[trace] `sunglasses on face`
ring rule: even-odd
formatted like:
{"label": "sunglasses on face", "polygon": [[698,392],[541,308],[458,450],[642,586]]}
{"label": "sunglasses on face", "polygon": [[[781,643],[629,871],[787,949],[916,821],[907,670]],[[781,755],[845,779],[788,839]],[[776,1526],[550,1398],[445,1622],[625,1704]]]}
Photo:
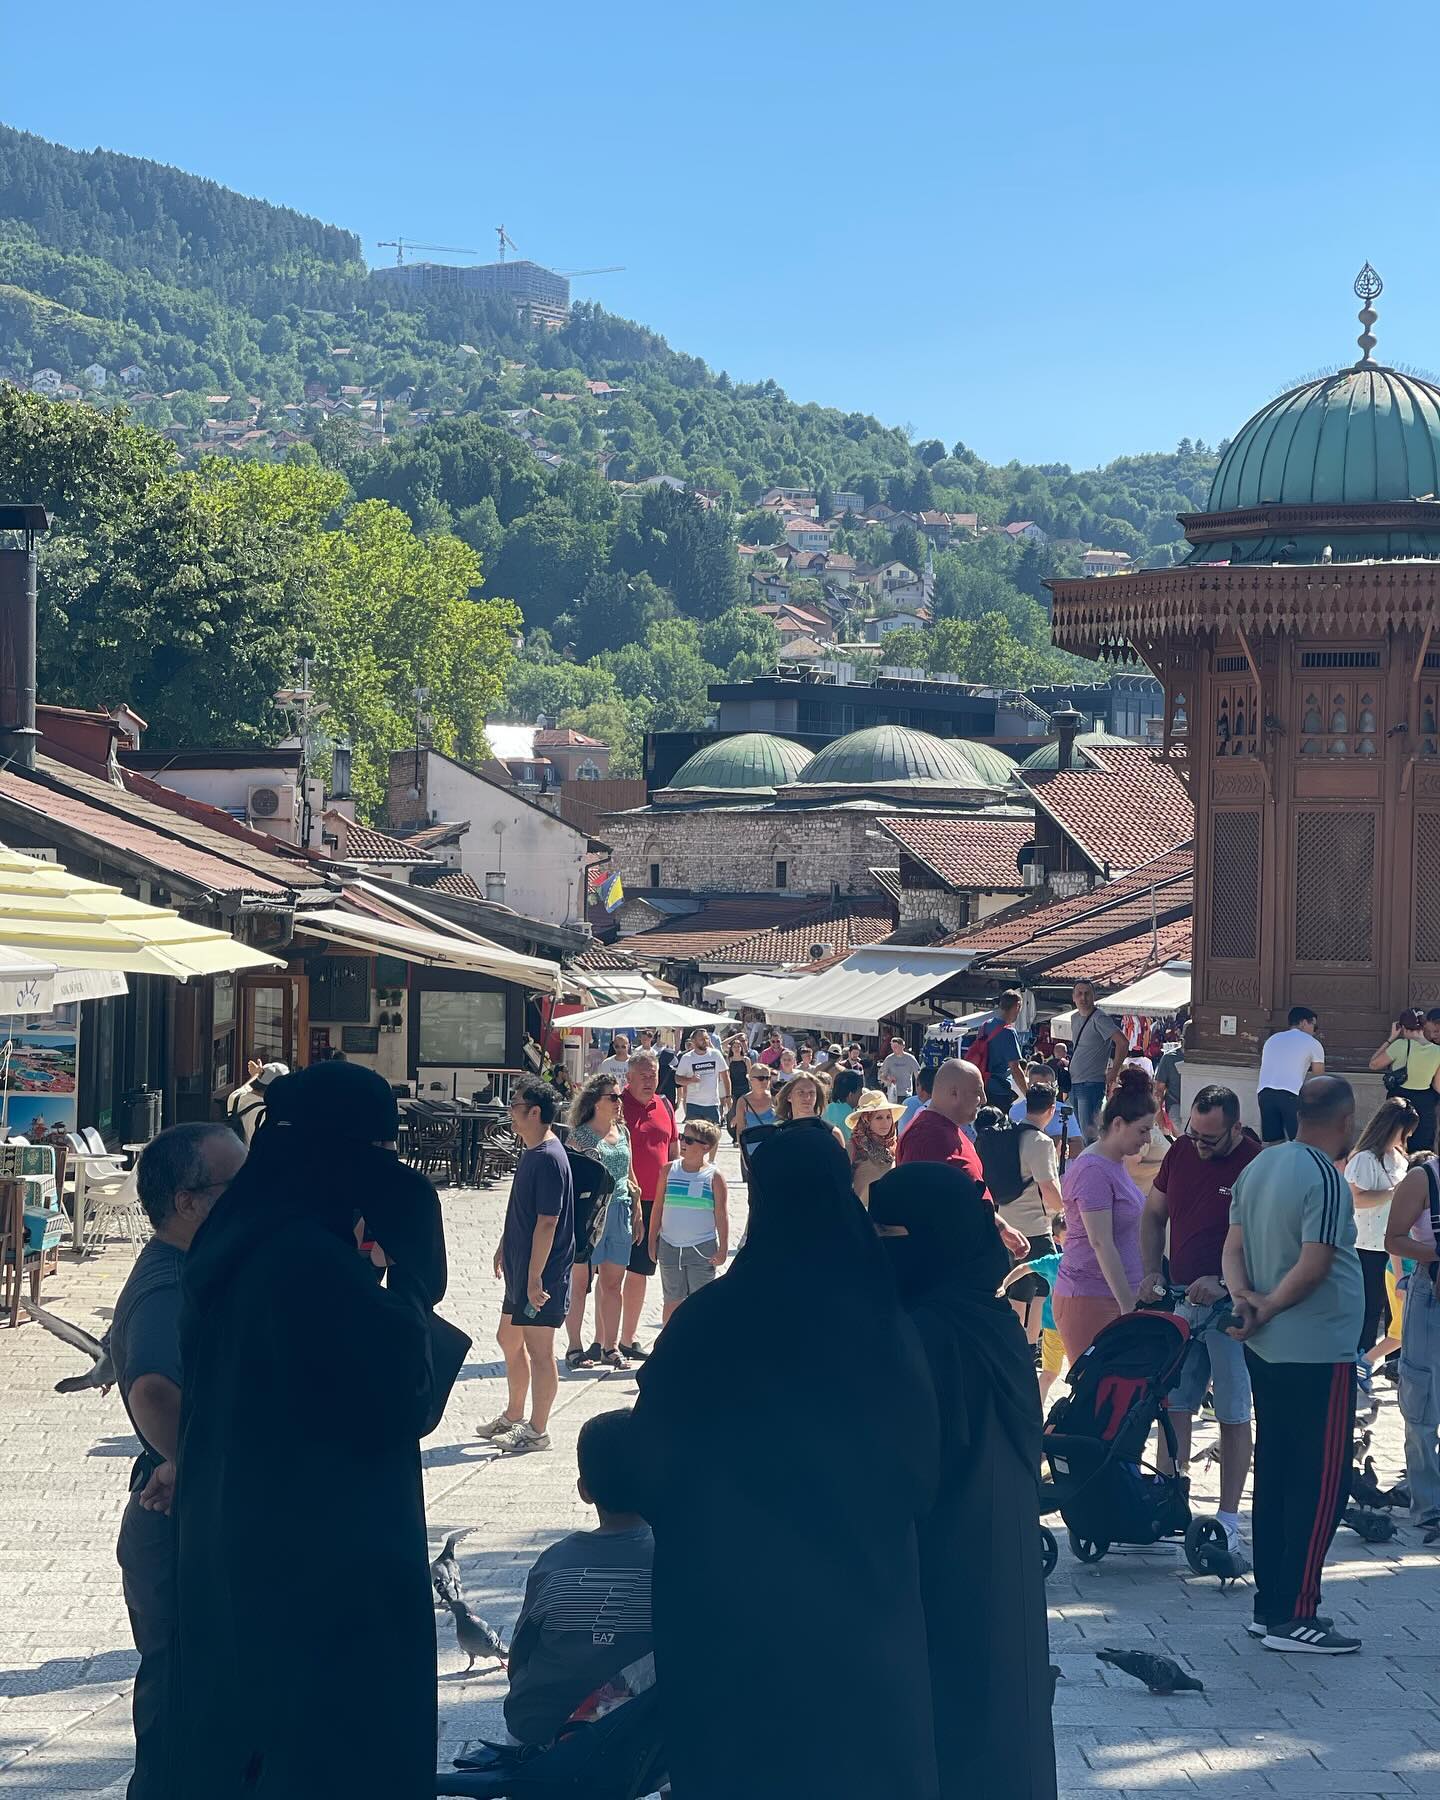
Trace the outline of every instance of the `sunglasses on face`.
{"label": "sunglasses on face", "polygon": [[707,1148],[706,1140],[701,1139],[690,1136],[682,1136],[681,1141],[683,1145],[696,1147]]}

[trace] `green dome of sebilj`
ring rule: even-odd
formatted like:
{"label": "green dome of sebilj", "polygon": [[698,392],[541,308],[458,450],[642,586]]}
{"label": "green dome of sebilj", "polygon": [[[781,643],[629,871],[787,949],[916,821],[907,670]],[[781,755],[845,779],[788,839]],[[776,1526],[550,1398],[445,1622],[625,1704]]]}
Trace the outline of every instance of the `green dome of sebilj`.
{"label": "green dome of sebilj", "polygon": [[[910,786],[921,784],[963,788],[1006,785],[1013,767],[1008,758],[962,740],[943,739],[905,727],[882,725],[857,731],[832,742],[807,762],[795,780],[806,787],[851,786]],[[982,766],[976,752],[1000,759]]]}
{"label": "green dome of sebilj", "polygon": [[763,793],[794,781],[810,758],[810,751],[786,738],[762,732],[747,732],[711,743],[689,757],[668,783],[668,790],[735,790]]}
{"label": "green dome of sebilj", "polygon": [[1440,390],[1422,379],[1368,363],[1306,383],[1276,398],[1252,417],[1229,445],[1216,471],[1205,510],[1212,513],[1269,505],[1384,504],[1440,495]]}

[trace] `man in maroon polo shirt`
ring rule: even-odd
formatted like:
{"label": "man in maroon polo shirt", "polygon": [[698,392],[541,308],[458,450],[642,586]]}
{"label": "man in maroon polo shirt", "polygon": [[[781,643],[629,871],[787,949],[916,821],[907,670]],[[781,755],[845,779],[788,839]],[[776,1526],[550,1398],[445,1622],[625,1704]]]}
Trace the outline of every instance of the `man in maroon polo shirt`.
{"label": "man in maroon polo shirt", "polygon": [[[942,1062],[935,1071],[929,1104],[916,1113],[898,1142],[897,1163],[954,1163],[975,1181],[986,1198],[990,1199],[978,1150],[962,1127],[972,1124],[985,1098],[983,1077],[973,1064],[954,1058]],[[1002,1221],[996,1212],[997,1227],[1007,1248],[1016,1256],[1028,1253],[1028,1239]]]}
{"label": "man in maroon polo shirt", "polygon": [[630,1136],[632,1166],[642,1206],[644,1229],[641,1239],[633,1246],[623,1286],[620,1349],[630,1361],[646,1359],[636,1339],[648,1281],[657,1268],[649,1253],[651,1215],[665,1184],[669,1163],[680,1155],[675,1113],[669,1101],[658,1093],[659,1065],[655,1052],[641,1048],[629,1056],[625,1084],[621,1096],[623,1119]]}
{"label": "man in maroon polo shirt", "polygon": [[[1224,1294],[1221,1272],[1223,1246],[1229,1227],[1232,1183],[1262,1149],[1259,1139],[1240,1123],[1238,1095],[1226,1087],[1211,1084],[1196,1093],[1183,1135],[1170,1146],[1154,1179],[1140,1225],[1144,1272],[1137,1296],[1142,1301],[1158,1299],[1165,1289],[1162,1272],[1168,1225],[1170,1284],[1187,1289],[1177,1313],[1193,1327]],[[1209,1329],[1192,1345],[1179,1381],[1167,1400],[1182,1470],[1189,1464],[1195,1414],[1211,1385],[1220,1434],[1220,1507],[1217,1515],[1235,1549],[1239,1542],[1239,1506],[1252,1455],[1251,1388],[1242,1345],[1221,1330]]]}

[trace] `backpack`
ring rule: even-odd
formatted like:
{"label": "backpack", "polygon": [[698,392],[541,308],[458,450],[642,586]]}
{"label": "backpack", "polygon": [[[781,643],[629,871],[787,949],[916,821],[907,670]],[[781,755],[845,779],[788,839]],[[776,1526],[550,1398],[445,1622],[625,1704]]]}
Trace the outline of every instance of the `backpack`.
{"label": "backpack", "polygon": [[990,1043],[1006,1027],[1004,1019],[997,1019],[979,1033],[971,1043],[962,1053],[962,1059],[975,1066],[988,1086],[990,1074],[989,1061]]}
{"label": "backpack", "polygon": [[1021,1141],[1024,1133],[1039,1130],[1034,1126],[1023,1122],[1017,1125],[1006,1119],[1003,1124],[983,1124],[983,1113],[976,1123],[975,1141],[980,1157],[987,1187],[996,1206],[1001,1207],[1016,1200],[1031,1183],[1021,1168]]}

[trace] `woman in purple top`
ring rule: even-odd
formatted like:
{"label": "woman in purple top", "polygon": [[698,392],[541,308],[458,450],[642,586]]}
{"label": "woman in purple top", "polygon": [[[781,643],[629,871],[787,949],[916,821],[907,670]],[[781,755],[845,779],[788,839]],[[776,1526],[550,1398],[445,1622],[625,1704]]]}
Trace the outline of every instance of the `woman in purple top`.
{"label": "woman in purple top", "polygon": [[1103,1110],[1101,1135],[1087,1151],[1070,1162],[1062,1183],[1066,1222],[1066,1243],[1053,1291],[1053,1313],[1072,1366],[1106,1324],[1133,1309],[1143,1270],[1138,1231],[1145,1198],[1125,1167],[1125,1157],[1137,1155],[1148,1140],[1156,1113],[1153,1086],[1143,1070],[1124,1068]]}

